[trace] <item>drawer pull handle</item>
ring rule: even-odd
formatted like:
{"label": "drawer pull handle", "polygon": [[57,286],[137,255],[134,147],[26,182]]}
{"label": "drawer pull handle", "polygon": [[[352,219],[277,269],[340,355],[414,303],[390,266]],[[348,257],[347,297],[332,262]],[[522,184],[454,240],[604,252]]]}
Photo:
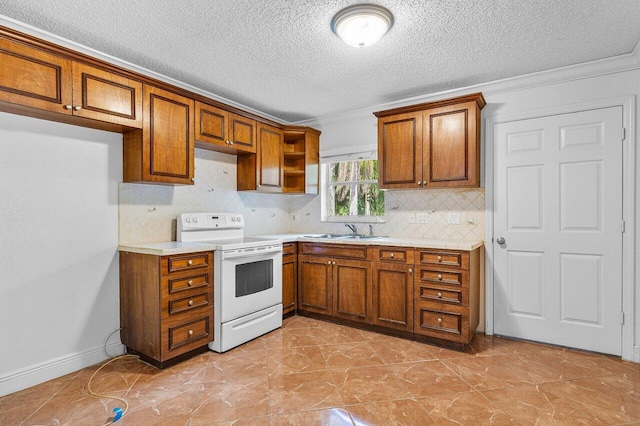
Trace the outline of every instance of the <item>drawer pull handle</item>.
{"label": "drawer pull handle", "polygon": [[443,320],[441,319],[443,318],[438,318],[437,321],[440,325],[441,324]]}
{"label": "drawer pull handle", "polygon": [[189,306],[193,306],[194,303],[193,300],[189,300],[188,303]]}
{"label": "drawer pull handle", "polygon": [[437,256],[437,259],[439,262],[442,261],[442,256]]}
{"label": "drawer pull handle", "polygon": [[438,298],[442,298],[442,293],[438,292],[437,295]]}
{"label": "drawer pull handle", "polygon": [[193,260],[188,260],[187,264],[191,266],[193,264]]}
{"label": "drawer pull handle", "polygon": [[192,336],[193,334],[193,330],[189,330],[188,332],[189,336]]}
{"label": "drawer pull handle", "polygon": [[69,104],[65,105],[64,104],[64,108],[67,110],[71,110],[72,109],[72,105],[67,105]]}
{"label": "drawer pull handle", "polygon": [[81,106],[75,106],[72,108],[76,111],[79,111],[81,108]]}
{"label": "drawer pull handle", "polygon": [[391,253],[390,256],[392,258],[394,258],[394,253]]}
{"label": "drawer pull handle", "polygon": [[188,286],[192,286],[194,282],[193,280],[190,280],[187,282]]}
{"label": "drawer pull handle", "polygon": [[442,274],[438,274],[437,277],[439,280],[442,280]]}

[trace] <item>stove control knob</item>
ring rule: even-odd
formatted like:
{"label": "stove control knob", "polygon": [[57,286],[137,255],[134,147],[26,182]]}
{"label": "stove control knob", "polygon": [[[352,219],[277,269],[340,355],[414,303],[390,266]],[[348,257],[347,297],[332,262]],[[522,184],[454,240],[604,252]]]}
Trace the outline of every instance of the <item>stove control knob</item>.
{"label": "stove control knob", "polygon": [[233,216],[231,219],[232,222],[235,222],[236,220],[235,216],[234,218]]}
{"label": "stove control knob", "polygon": [[198,223],[198,218],[196,217],[194,217],[193,220],[194,223]]}
{"label": "stove control knob", "polygon": [[236,218],[237,222],[241,222],[242,220],[243,219],[239,216]]}
{"label": "stove control knob", "polygon": [[191,219],[190,217],[186,217],[185,220],[187,223],[191,223]]}

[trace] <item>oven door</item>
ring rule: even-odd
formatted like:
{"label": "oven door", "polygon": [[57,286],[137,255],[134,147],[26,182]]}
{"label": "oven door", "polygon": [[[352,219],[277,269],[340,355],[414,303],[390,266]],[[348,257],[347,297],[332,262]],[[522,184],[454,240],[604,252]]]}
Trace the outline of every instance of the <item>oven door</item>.
{"label": "oven door", "polygon": [[221,255],[220,270],[220,290],[221,306],[216,303],[221,312],[221,322],[224,323],[278,304],[282,304],[282,245],[247,252],[240,250],[223,251]]}

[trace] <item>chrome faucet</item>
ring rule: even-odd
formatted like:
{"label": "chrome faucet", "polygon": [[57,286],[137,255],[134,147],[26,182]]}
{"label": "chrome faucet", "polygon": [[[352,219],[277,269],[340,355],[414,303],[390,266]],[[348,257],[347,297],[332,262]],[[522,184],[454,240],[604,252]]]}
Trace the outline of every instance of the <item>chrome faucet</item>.
{"label": "chrome faucet", "polygon": [[349,228],[352,232],[353,235],[357,235],[357,229],[355,225],[356,224],[345,224],[345,226]]}
{"label": "chrome faucet", "polygon": [[373,230],[373,228],[372,224],[367,225],[369,226],[369,236],[373,236],[374,235]]}

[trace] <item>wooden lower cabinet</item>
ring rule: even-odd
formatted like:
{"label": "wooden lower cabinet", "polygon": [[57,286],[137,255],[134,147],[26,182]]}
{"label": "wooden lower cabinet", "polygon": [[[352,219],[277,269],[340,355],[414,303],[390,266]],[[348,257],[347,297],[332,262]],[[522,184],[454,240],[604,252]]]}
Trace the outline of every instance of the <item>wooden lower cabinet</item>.
{"label": "wooden lower cabinet", "polygon": [[335,317],[342,318],[354,321],[368,323],[371,321],[372,299],[372,265],[370,261],[364,261],[344,259],[333,259],[332,262],[334,301],[333,311]]}
{"label": "wooden lower cabinet", "polygon": [[297,307],[297,242],[288,242],[283,244],[282,271],[283,315],[285,315],[296,311]]}
{"label": "wooden lower cabinet", "polygon": [[413,331],[413,264],[385,262],[375,262],[373,269],[373,324],[385,327],[411,332]]}
{"label": "wooden lower cabinet", "polygon": [[196,352],[207,349],[207,344],[213,340],[213,252],[204,252],[165,256],[160,256],[128,252],[120,252],[120,301],[121,339],[128,352],[140,355],[144,360],[160,368],[164,368]]}
{"label": "wooden lower cabinet", "polygon": [[464,344],[468,344],[472,339],[479,322],[480,248],[470,251],[457,251],[430,249],[416,249],[415,258],[414,305],[414,333],[422,335]]}
{"label": "wooden lower cabinet", "polygon": [[298,255],[298,309],[301,310],[326,315],[333,316],[333,280],[331,258],[323,256]]}

